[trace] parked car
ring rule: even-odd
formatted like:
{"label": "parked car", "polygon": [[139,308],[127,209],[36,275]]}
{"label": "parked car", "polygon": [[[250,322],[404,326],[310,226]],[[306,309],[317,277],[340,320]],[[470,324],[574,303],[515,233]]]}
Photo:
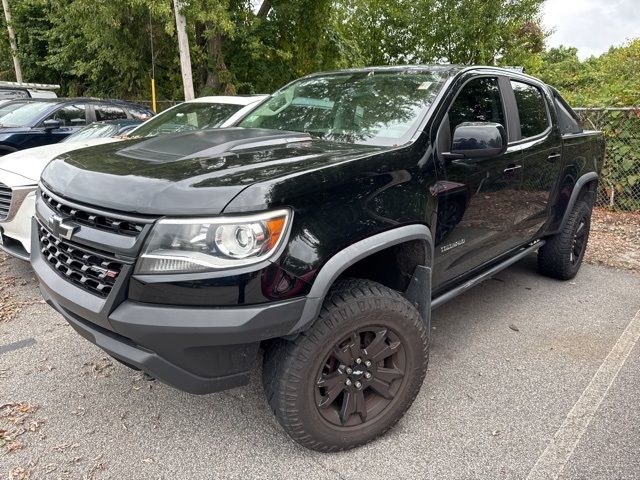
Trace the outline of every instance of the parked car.
{"label": "parked car", "polygon": [[34,213],[34,193],[42,171],[48,162],[57,156],[80,148],[122,140],[122,135],[126,133],[136,136],[149,136],[201,128],[224,127],[232,124],[242,115],[254,107],[267,96],[240,96],[236,97],[220,96],[204,97],[189,101],[162,112],[137,128],[138,120],[121,120],[109,122],[97,122],[74,133],[58,144],[32,148],[12,153],[0,159],[0,248],[11,255],[24,260],[29,260],[31,218]]}
{"label": "parked car", "polygon": [[0,105],[4,102],[16,99],[35,98],[57,98],[55,91],[59,89],[59,85],[32,83],[20,83],[16,82],[0,81]]}
{"label": "parked car", "polygon": [[147,137],[179,132],[199,130],[210,128],[219,128],[233,124],[262,101],[268,97],[267,95],[251,95],[249,96],[207,96],[184,102],[172,107],[130,132],[129,137]]}
{"label": "parked car", "polygon": [[98,121],[128,119],[145,120],[153,116],[153,112],[147,108],[131,103],[117,100],[79,99],[30,99],[14,100],[0,107],[6,112],[0,116],[0,156],[9,153],[28,148],[56,143],[89,124]]}
{"label": "parked car", "polygon": [[31,220],[34,214],[35,192],[42,170],[50,160],[61,154],[90,146],[117,141],[118,137],[140,124],[140,120],[125,119],[94,123],[79,130],[57,144],[31,148],[12,153],[0,158],[0,249],[13,256],[28,261],[30,250]]}
{"label": "parked car", "polygon": [[203,394],[246,384],[261,346],[265,350],[262,376],[267,398],[284,430],[303,446],[323,451],[343,450],[368,442],[392,427],[411,405],[421,387],[427,369],[431,310],[536,250],[540,272],[565,281],[577,275],[586,247],[598,178],[605,154],[602,132],[583,132],[572,110],[555,90],[533,77],[498,68],[438,66],[370,68],[311,75],[286,86],[238,122],[236,128],[137,139],[75,151],[52,161],[43,171],[32,230],[32,263],[44,297],[82,336],[122,362],[187,392]]}

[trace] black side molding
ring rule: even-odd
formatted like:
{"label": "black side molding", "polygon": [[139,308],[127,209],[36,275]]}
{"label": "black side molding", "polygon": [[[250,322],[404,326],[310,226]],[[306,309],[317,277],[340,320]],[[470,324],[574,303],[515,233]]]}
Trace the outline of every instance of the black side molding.
{"label": "black side molding", "polygon": [[541,240],[523,249],[519,252],[458,286],[448,291],[437,297],[432,299],[431,304],[432,308],[435,309],[454,298],[493,276],[499,272],[515,263],[544,245],[545,241]]}
{"label": "black side molding", "polygon": [[563,217],[558,229],[553,232],[549,232],[552,234],[556,233],[562,230],[568,220],[570,214],[580,194],[583,190],[584,186],[593,181],[597,181],[598,177],[597,173],[593,172],[589,172],[579,177],[575,184],[569,200],[565,209]]}

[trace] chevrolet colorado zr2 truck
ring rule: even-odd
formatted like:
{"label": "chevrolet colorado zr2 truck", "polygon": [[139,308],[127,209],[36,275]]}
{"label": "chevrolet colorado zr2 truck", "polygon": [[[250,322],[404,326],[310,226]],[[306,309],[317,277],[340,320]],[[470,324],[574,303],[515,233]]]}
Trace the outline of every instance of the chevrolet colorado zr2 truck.
{"label": "chevrolet colorado zr2 truck", "polygon": [[130,140],[66,153],[53,160],[43,172],[33,220],[31,258],[44,298],[84,337],[121,362],[186,392],[205,394],[246,384],[258,358],[263,357],[262,380],[269,404],[285,431],[303,446],[322,451],[349,449],[378,437],[397,422],[418,395],[427,369],[431,310],[536,250],[541,274],[564,280],[575,277],[584,256],[604,148],[602,133],[583,131],[574,112],[554,89],[527,75],[493,67],[412,66],[359,69],[309,75],[284,87],[229,128]]}

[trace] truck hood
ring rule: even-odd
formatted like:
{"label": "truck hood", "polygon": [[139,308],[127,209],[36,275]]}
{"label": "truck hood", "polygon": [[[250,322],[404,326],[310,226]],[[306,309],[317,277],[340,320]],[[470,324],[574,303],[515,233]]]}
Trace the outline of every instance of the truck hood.
{"label": "truck hood", "polygon": [[20,176],[28,180],[29,184],[37,184],[44,168],[50,161],[61,154],[82,148],[118,141],[118,139],[112,138],[98,138],[82,141],[69,143],[65,142],[22,150],[0,157],[0,181],[2,181],[2,175],[7,172]]}
{"label": "truck hood", "polygon": [[82,203],[129,213],[156,215],[214,215],[220,213],[231,200],[249,185],[361,157],[383,149],[378,147],[320,140],[302,133],[263,129],[230,128],[173,134],[143,139],[136,139],[74,151],[58,156],[43,170],[42,179],[45,186],[62,196]]}

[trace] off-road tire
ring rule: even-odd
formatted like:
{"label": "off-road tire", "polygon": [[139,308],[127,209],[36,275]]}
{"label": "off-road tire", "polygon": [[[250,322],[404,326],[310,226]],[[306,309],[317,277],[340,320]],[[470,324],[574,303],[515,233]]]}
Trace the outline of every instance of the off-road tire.
{"label": "off-road tire", "polygon": [[[263,385],[269,403],[277,419],[284,429],[295,441],[308,448],[325,452],[345,450],[370,442],[384,433],[398,421],[412,404],[421,387],[427,370],[429,338],[428,328],[415,307],[396,291],[369,280],[347,279],[337,282],[325,299],[320,315],[311,327],[292,341],[278,340],[267,349],[263,365]],[[367,328],[382,328],[381,332],[393,332],[394,343],[385,337],[384,346],[401,344],[404,361],[404,372],[401,380],[393,380],[388,384],[397,387],[396,395],[371,419],[358,413],[358,417],[348,417],[362,424],[354,426],[332,424],[324,418],[321,408],[317,403],[318,381],[328,364],[323,360],[328,353],[329,359],[342,338],[355,331],[358,339]],[[386,364],[378,364],[372,355],[374,362],[367,361],[381,376]],[[378,394],[370,390],[367,403]],[[367,348],[360,350],[367,355]]]}
{"label": "off-road tire", "polygon": [[[569,280],[575,277],[579,270],[587,247],[592,209],[591,205],[587,201],[581,200],[575,204],[562,231],[547,239],[545,244],[538,251],[538,269],[543,275],[562,280]],[[582,243],[578,253],[575,252],[576,235],[583,235]]]}

